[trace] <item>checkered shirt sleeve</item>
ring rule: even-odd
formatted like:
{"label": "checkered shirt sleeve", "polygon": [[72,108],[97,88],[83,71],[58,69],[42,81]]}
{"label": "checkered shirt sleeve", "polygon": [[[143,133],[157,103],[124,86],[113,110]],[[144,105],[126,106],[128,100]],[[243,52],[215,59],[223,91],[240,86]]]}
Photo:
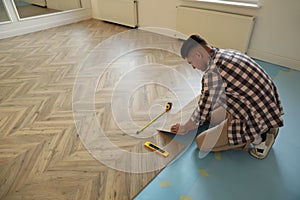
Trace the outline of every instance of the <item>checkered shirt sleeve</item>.
{"label": "checkered shirt sleeve", "polygon": [[191,117],[191,120],[200,125],[202,125],[208,118],[209,120],[210,114],[211,112],[214,108],[220,101],[224,95],[224,87],[222,78],[220,74],[215,66],[211,66],[209,70],[204,74],[202,81],[202,89],[199,102],[198,103],[199,106],[195,109]]}

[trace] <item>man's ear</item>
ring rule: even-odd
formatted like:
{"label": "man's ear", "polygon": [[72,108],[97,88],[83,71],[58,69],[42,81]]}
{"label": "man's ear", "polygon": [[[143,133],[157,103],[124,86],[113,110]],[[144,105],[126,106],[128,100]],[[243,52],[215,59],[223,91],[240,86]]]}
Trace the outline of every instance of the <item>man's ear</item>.
{"label": "man's ear", "polygon": [[203,55],[200,49],[197,49],[195,53],[196,56],[201,59],[202,57],[203,59]]}

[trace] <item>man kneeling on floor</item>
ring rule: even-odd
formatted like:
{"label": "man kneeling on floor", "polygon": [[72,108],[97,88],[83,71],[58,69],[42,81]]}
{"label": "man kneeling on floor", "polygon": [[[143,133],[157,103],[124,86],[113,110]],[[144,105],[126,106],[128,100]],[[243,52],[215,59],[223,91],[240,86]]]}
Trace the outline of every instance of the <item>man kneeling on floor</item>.
{"label": "man kneeling on floor", "polygon": [[183,44],[181,50],[181,56],[195,69],[201,70],[204,73],[202,81],[202,90],[198,104],[191,117],[186,123],[182,124],[177,123],[171,127],[171,131],[180,134],[184,134],[191,130],[198,128],[198,134],[205,125],[207,130],[206,130],[196,137],[196,142],[200,151],[208,152],[211,151],[220,151],[232,149],[243,149],[248,150],[251,155],[257,158],[262,159],[267,156],[275,140],[278,133],[278,128],[283,126],[283,109],[278,95],[276,86],[271,79],[261,67],[253,60],[248,56],[237,51],[220,49],[210,46],[204,39],[197,35],[191,35]]}

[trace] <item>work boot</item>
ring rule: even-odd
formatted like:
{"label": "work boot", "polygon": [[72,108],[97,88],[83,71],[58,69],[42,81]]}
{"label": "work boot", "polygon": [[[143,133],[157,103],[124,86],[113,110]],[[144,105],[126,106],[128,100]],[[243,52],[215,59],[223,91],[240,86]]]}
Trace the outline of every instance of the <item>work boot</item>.
{"label": "work boot", "polygon": [[266,137],[266,139],[258,144],[252,144],[253,146],[253,148],[249,149],[249,154],[256,158],[260,159],[264,159],[268,154],[273,145],[278,134],[278,128],[272,128],[267,132]]}

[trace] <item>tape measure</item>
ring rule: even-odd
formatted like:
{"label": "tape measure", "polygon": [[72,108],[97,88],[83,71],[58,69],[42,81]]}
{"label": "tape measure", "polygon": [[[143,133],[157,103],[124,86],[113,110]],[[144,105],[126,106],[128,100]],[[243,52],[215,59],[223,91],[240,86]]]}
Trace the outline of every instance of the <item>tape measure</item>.
{"label": "tape measure", "polygon": [[141,132],[155,121],[165,113],[170,111],[172,107],[172,103],[170,102],[169,101],[166,105],[165,110],[161,113],[158,115],[153,119],[149,122],[145,124],[142,128],[137,131],[136,134],[139,134]]}

